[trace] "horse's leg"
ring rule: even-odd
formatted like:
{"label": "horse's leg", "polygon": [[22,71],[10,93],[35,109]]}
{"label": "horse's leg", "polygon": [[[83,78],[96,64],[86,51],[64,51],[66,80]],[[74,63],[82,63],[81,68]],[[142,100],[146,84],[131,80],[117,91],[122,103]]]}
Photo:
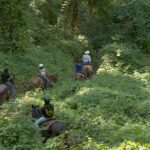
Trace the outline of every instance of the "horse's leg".
{"label": "horse's leg", "polygon": [[7,89],[6,101],[9,101],[11,95],[12,97],[11,98],[14,96],[10,94],[12,93],[11,92],[10,89]]}
{"label": "horse's leg", "polygon": [[84,70],[82,73],[84,75],[84,79],[87,80],[88,78],[87,79],[87,74]]}
{"label": "horse's leg", "polygon": [[10,98],[9,94],[6,98],[6,101],[9,101],[9,96]]}
{"label": "horse's leg", "polygon": [[0,106],[2,106],[3,105],[4,101],[3,97],[0,97]]}
{"label": "horse's leg", "polygon": [[49,132],[46,130],[41,130],[40,133],[41,131],[41,135],[43,138],[42,142],[45,143],[46,143],[47,139],[48,141],[49,136]]}
{"label": "horse's leg", "polygon": [[92,76],[92,72],[89,72],[88,75],[88,79],[91,79]]}
{"label": "horse's leg", "polygon": [[54,85],[50,80],[49,82],[49,87],[51,87],[51,89]]}

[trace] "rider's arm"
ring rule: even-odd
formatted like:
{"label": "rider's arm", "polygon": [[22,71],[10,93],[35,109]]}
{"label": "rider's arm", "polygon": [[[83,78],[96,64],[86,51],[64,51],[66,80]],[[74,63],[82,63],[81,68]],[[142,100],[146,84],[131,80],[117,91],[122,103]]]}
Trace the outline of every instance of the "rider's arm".
{"label": "rider's arm", "polygon": [[91,62],[91,56],[89,56],[89,62]]}

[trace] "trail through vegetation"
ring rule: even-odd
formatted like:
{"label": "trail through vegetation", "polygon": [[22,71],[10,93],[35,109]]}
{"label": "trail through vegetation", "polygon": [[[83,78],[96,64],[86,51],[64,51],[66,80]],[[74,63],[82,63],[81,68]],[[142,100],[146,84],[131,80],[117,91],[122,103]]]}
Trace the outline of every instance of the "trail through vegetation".
{"label": "trail through vegetation", "polygon": [[[28,0],[24,1],[16,0],[10,1],[0,0],[0,72],[4,67],[8,67],[11,73],[16,75],[15,90],[15,97],[3,105],[0,111],[0,150],[99,150],[150,150],[150,43],[150,4],[149,0],[52,0]],[[53,138],[49,138],[46,143],[42,143],[42,138],[40,132],[34,125],[31,115],[31,105],[34,104],[42,106],[43,102],[40,98],[44,95],[50,95],[55,108],[54,114],[56,118],[63,120],[67,126],[67,130],[58,136]],[[58,73],[58,81],[53,88],[49,88],[43,92],[38,89],[31,91],[27,91],[27,87],[31,78],[37,75],[38,66],[40,63],[44,64],[49,73]],[[80,59],[86,50],[89,50],[91,55],[95,73],[91,80],[79,81],[74,81],[74,66],[76,61]]]}

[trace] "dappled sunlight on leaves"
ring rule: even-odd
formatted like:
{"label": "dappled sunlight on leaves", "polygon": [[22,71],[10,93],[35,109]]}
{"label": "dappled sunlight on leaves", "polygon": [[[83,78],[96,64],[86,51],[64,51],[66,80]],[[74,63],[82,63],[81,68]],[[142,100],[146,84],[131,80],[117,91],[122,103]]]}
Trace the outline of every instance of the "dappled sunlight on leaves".
{"label": "dappled sunlight on leaves", "polygon": [[79,90],[81,91],[78,91],[77,95],[80,95],[78,96],[90,93],[93,89],[92,88],[88,88],[84,87]]}

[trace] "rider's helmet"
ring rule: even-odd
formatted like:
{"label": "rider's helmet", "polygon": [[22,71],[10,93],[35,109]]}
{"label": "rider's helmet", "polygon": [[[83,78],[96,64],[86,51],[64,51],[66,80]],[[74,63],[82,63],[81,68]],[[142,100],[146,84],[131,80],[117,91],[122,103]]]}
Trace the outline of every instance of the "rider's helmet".
{"label": "rider's helmet", "polygon": [[41,68],[45,66],[43,64],[39,64],[39,68]]}
{"label": "rider's helmet", "polygon": [[89,51],[85,51],[85,54],[89,54],[90,52]]}
{"label": "rider's helmet", "polygon": [[51,99],[50,96],[44,96],[43,99],[45,103],[45,104],[49,104]]}

